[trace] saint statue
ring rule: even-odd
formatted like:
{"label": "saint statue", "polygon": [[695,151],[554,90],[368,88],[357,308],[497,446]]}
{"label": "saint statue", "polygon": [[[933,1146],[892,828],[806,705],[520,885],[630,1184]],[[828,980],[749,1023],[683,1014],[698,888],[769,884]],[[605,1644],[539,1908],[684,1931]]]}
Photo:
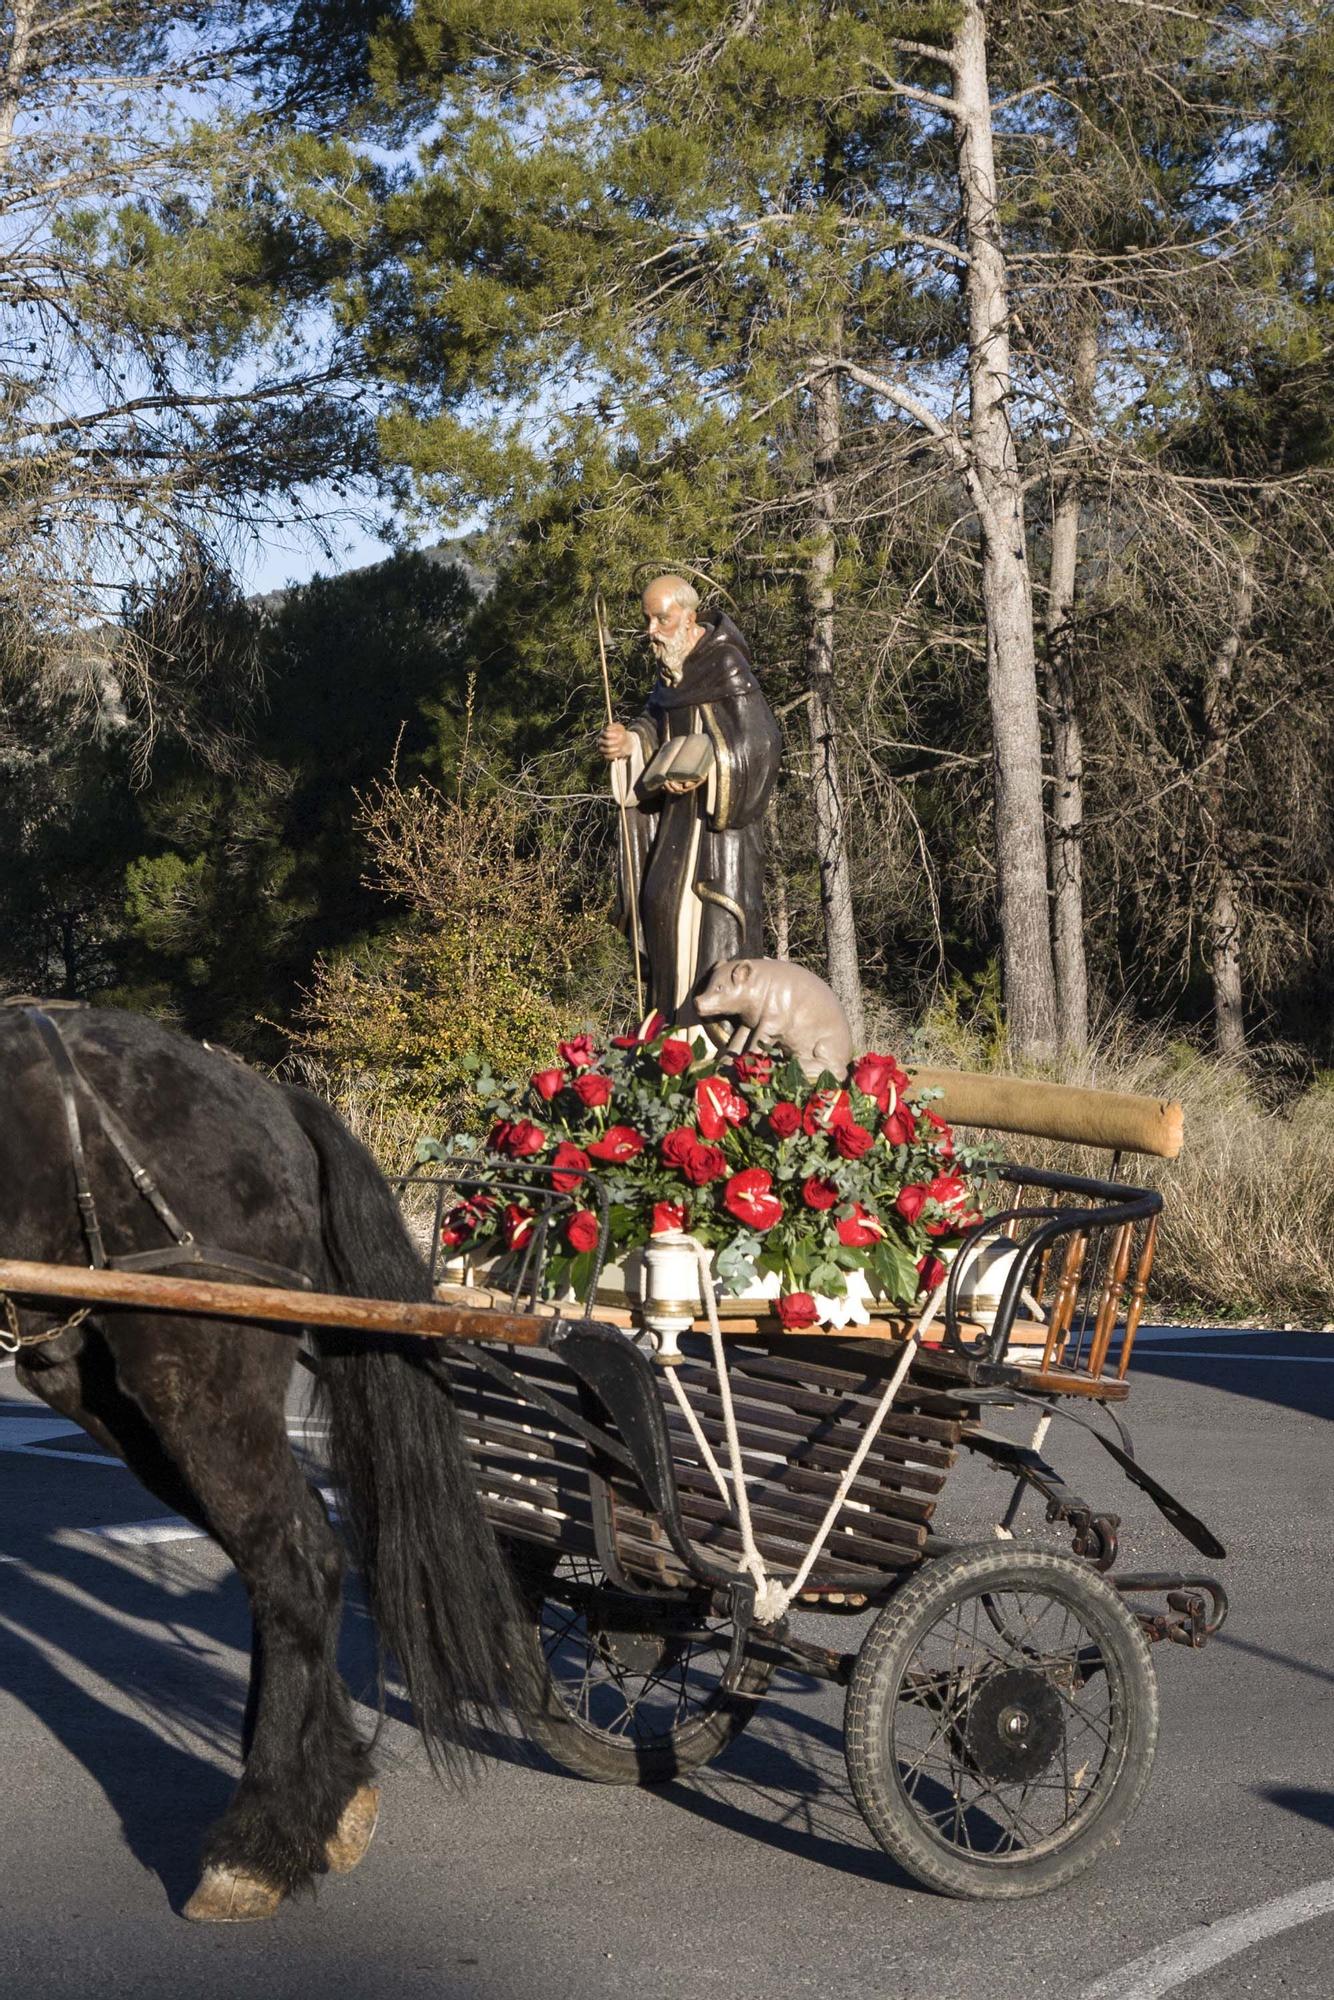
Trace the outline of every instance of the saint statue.
{"label": "saint statue", "polygon": [[660,669],[643,713],[628,726],[610,722],[599,737],[599,750],[610,763],[613,793],[626,802],[629,837],[621,858],[621,927],[631,936],[630,899],[624,877],[628,866],[635,870],[640,935],[630,941],[647,959],[647,1002],[670,1023],[685,1025],[698,1019],[691,1000],[697,984],[717,961],[763,953],[764,810],[778,774],[782,735],[751,668],[749,649],[735,624],[723,614],[710,624],[698,621],[699,594],[681,577],[666,574],[650,583],[642,599],[647,635]]}

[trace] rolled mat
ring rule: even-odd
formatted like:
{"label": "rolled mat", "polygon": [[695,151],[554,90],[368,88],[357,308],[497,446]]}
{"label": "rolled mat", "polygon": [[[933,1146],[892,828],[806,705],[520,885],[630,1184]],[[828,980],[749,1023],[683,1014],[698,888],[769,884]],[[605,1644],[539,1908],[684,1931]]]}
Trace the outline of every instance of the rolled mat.
{"label": "rolled mat", "polygon": [[1110,1092],[1000,1075],[922,1068],[913,1071],[913,1089],[930,1088],[944,1093],[934,1106],[953,1123],[1171,1159],[1178,1155],[1183,1141],[1183,1107],[1174,1101],[1126,1093]]}

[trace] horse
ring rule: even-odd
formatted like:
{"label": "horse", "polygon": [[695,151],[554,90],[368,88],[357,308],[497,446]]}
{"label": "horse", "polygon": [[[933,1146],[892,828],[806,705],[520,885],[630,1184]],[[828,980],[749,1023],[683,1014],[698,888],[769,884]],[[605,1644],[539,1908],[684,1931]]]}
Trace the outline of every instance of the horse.
{"label": "horse", "polygon": [[[319,1493],[301,1474],[288,1441],[284,1406],[298,1346],[290,1328],[103,1306],[73,1314],[53,1300],[1,1301],[22,1384],[124,1461],[155,1497],[216,1539],[239,1573],[249,1598],[253,1638],[237,1790],[203,1841],[202,1873],[183,1915],[198,1922],[260,1919],[327,1870],[347,1871],[365,1854],[379,1810],[370,1746],[359,1733],[335,1662],[346,1554]],[[409,1301],[430,1297],[429,1278],[393,1194],[371,1156],[323,1101],[142,1015],[109,1008],[13,1002],[0,1007],[0,1252],[12,1258],[238,1278]],[[329,1422],[329,1459],[341,1520],[361,1567],[380,1646],[396,1659],[432,1765],[450,1774],[468,1760],[477,1725],[494,1718],[510,1694],[514,1597],[505,1566],[478,1504],[453,1406],[428,1342],[314,1332],[317,1407]]]}

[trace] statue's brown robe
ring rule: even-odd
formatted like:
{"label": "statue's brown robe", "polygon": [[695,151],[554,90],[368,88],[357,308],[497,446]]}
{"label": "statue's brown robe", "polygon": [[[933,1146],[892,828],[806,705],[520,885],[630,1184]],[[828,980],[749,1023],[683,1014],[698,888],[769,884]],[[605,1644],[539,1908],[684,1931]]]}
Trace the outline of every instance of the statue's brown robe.
{"label": "statue's brown robe", "polygon": [[[666,739],[690,733],[704,733],[713,747],[713,768],[707,782],[688,794],[644,797],[638,756],[631,767],[630,843],[638,887],[640,936],[647,963],[647,1004],[673,1023],[696,1021],[690,997],[700,977],[721,959],[763,953],[764,811],[779,770],[782,735],[752,670],[747,643],[725,615],[707,629],[685,660],[680,680],[674,685],[658,678],[643,714],[631,724],[646,765]],[[621,864],[621,927],[630,934],[624,853]]]}

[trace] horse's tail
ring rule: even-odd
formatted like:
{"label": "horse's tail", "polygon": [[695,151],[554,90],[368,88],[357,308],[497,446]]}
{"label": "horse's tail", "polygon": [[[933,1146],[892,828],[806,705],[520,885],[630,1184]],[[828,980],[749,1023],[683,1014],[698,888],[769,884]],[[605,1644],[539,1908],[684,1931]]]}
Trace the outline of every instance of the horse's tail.
{"label": "horse's tail", "polygon": [[[362,1569],[381,1642],[399,1661],[416,1720],[433,1763],[455,1766],[473,1745],[473,1720],[492,1720],[509,1689],[515,1607],[508,1571],[481,1512],[443,1370],[429,1343],[321,1331],[316,1337],[320,1407],[329,1420],[331,1468],[349,1540]],[[370,1154],[322,1101],[298,1087],[288,1086],[292,1111],[320,1158],[324,1246],[338,1284],[347,1295],[422,1301],[430,1297],[428,1274],[408,1235],[397,1202]]]}

